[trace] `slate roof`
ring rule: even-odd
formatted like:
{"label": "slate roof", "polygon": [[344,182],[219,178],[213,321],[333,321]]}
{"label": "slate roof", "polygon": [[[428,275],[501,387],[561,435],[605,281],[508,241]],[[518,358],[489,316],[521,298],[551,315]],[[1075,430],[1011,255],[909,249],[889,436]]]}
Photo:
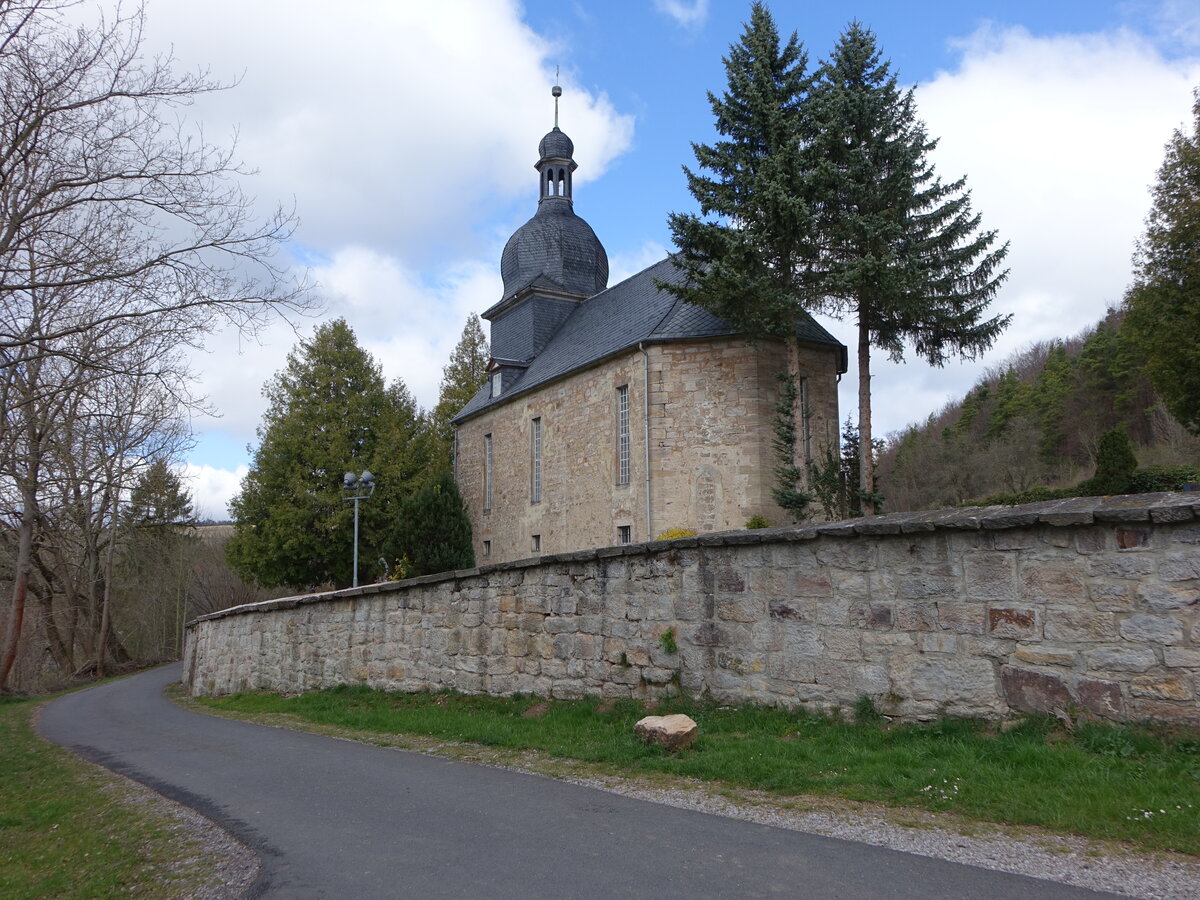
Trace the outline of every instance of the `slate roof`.
{"label": "slate roof", "polygon": [[[669,257],[584,301],[568,317],[523,372],[516,373],[499,398],[491,397],[489,385],[485,385],[451,421],[458,422],[496,404],[642,343],[709,338],[739,333],[722,320],[701,308],[686,303],[656,286],[656,282],[681,283],[686,276]],[[845,365],[845,347],[810,317],[805,314],[798,326],[798,337],[804,342],[842,348],[841,367]]]}
{"label": "slate roof", "polygon": [[551,158],[572,159],[574,147],[571,139],[556,126],[543,137],[539,145],[539,156],[543,159]]}
{"label": "slate roof", "polygon": [[504,247],[501,258],[501,271],[504,287],[504,298],[508,298],[539,277],[548,277],[568,292],[589,297],[607,286],[609,263],[603,246],[588,223],[573,212],[571,200],[565,197],[546,197],[541,200],[535,215],[514,233]]}

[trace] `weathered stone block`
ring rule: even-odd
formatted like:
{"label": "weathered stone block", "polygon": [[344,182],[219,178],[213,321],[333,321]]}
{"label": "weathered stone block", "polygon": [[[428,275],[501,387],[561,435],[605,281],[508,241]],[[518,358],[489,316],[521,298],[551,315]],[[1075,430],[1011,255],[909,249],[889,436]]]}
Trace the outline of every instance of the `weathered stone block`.
{"label": "weathered stone block", "polygon": [[1085,654],[1088,670],[1095,670],[1117,672],[1144,672],[1157,665],[1158,660],[1153,650],[1143,647],[1115,646],[1117,647],[1100,647]]}
{"label": "weathered stone block", "polygon": [[1002,638],[1028,639],[1039,637],[1038,617],[1037,610],[1029,608],[993,607],[988,610],[988,632],[995,637]]}
{"label": "weathered stone block", "polygon": [[1134,579],[1141,579],[1153,574],[1155,563],[1151,555],[1134,554],[1115,557],[1111,555],[1093,556],[1088,559],[1088,574],[1092,576]]}
{"label": "weathered stone block", "polygon": [[958,638],[954,633],[940,632],[923,633],[918,636],[918,647],[921,653],[942,653],[950,654],[958,652]]}
{"label": "weathered stone block", "polygon": [[1180,622],[1172,618],[1147,615],[1136,615],[1123,620],[1120,625],[1120,635],[1126,639],[1133,641],[1143,641],[1167,645],[1181,643],[1183,639],[1183,627]]}
{"label": "weathered stone block", "polygon": [[987,552],[989,553],[969,553],[964,557],[965,593],[967,599],[975,601],[1001,601],[1015,599],[1015,573],[1016,557],[1009,553]]}
{"label": "weathered stone block", "polygon": [[1180,581],[1200,579],[1200,553],[1191,552],[1184,554],[1168,554],[1160,561],[1158,569],[1159,577],[1164,581]]}
{"label": "weathered stone block", "polygon": [[1041,644],[1019,646],[1013,653],[1013,658],[1021,662],[1039,666],[1073,666],[1078,658],[1078,653],[1070,649],[1050,646]]}
{"label": "weathered stone block", "polygon": [[852,605],[850,611],[850,620],[853,625],[862,628],[885,630],[891,629],[893,622],[893,609],[890,604],[880,603],[861,603]]}
{"label": "weathered stone block", "polygon": [[1178,583],[1170,584],[1147,583],[1138,586],[1137,595],[1146,608],[1153,610],[1171,610],[1184,609],[1190,607],[1200,607],[1200,585],[1192,586],[1185,586]]}
{"label": "weathered stone block", "polygon": [[666,716],[653,716],[645,717],[635,724],[635,732],[644,742],[661,746],[672,752],[684,749],[694,743],[698,734],[698,727],[695,721],[686,715],[677,714]]}
{"label": "weathered stone block", "polygon": [[738,598],[718,601],[716,608],[716,612],[719,619],[726,621],[747,623],[760,621],[766,614],[766,604],[761,598],[750,595]]}
{"label": "weathered stone block", "polygon": [[1126,582],[1119,582],[1113,583],[1094,580],[1088,584],[1089,595],[1092,603],[1098,610],[1113,612],[1128,612],[1135,611],[1141,603],[1136,594],[1136,586]]}
{"label": "weathered stone block", "polygon": [[1037,671],[1010,666],[1001,666],[1001,680],[1005,697],[1011,707],[1022,711],[1049,714],[1066,709],[1073,704],[1073,699],[1067,686],[1059,676]]}
{"label": "weathered stone block", "polygon": [[874,547],[870,542],[857,540],[846,540],[832,539],[824,542],[817,552],[818,560],[823,564],[837,569],[864,572],[874,569]]}
{"label": "weathered stone block", "polygon": [[1118,527],[1115,535],[1117,548],[1121,550],[1127,550],[1143,548],[1149,545],[1152,532],[1150,528]]}
{"label": "weathered stone block", "polygon": [[1076,685],[1075,695],[1080,706],[1095,715],[1112,719],[1121,719],[1124,713],[1124,705],[1120,685],[1116,683],[1081,678]]}
{"label": "weathered stone block", "polygon": [[860,633],[856,629],[844,628],[828,628],[823,635],[823,642],[825,646],[826,654],[830,659],[841,660],[862,660],[861,639]]}
{"label": "weathered stone block", "polygon": [[1037,534],[1031,530],[1022,528],[995,532],[993,542],[994,549],[1001,551],[1026,550],[1034,548],[1038,543]]}
{"label": "weathered stone block", "polygon": [[1195,668],[1200,674],[1200,651],[1185,650],[1168,647],[1163,650],[1164,665],[1170,667],[1182,667]]}
{"label": "weathered stone block", "polygon": [[797,570],[794,576],[793,590],[797,597],[830,597],[833,593],[833,584],[827,572],[807,569]]}
{"label": "weathered stone block", "polygon": [[1134,678],[1130,687],[1130,691],[1134,696],[1165,700],[1174,700],[1178,701],[1191,700],[1196,695],[1193,680],[1185,675],[1172,675],[1163,677],[1149,676],[1139,676]]}
{"label": "weathered stone block", "polygon": [[901,602],[896,603],[894,608],[897,628],[909,631],[931,631],[937,627],[937,608],[935,603]]}
{"label": "weathered stone block", "polygon": [[938,626],[943,629],[965,634],[983,634],[985,627],[985,608],[982,604],[972,603],[946,602],[938,602],[936,606],[938,615]]}
{"label": "weathered stone block", "polygon": [[1020,581],[1020,597],[1023,601],[1037,603],[1051,602],[1056,603],[1079,603],[1086,599],[1085,584],[1078,565],[1073,561],[1059,561],[1027,562],[1022,566]]}
{"label": "weathered stone block", "polygon": [[[892,665],[891,682],[897,686],[897,692],[917,700],[929,700],[941,703],[959,703],[976,704],[982,709],[992,707],[998,698],[994,668],[990,661],[974,659],[956,659],[948,657],[920,657],[916,659],[906,659]],[[910,690],[904,691],[904,685],[908,685]]]}
{"label": "weathered stone block", "polygon": [[1115,617],[1112,613],[1100,612],[1093,612],[1085,608],[1056,606],[1046,609],[1044,614],[1043,635],[1046,640],[1062,642],[1092,642],[1113,640],[1118,638]]}
{"label": "weathered stone block", "polygon": [[810,683],[815,680],[815,657],[803,657],[790,653],[775,653],[769,655],[767,661],[767,674],[772,678],[785,681]]}

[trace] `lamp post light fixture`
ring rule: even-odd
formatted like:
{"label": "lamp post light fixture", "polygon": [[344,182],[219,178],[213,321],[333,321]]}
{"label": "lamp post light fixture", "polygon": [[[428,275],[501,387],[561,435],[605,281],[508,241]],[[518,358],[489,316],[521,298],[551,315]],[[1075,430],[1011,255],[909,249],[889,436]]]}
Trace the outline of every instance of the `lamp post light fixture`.
{"label": "lamp post light fixture", "polygon": [[365,469],[360,475],[350,472],[346,472],[343,477],[343,489],[346,502],[353,501],[354,507],[353,573],[352,578],[352,587],[358,587],[359,501],[368,498],[373,494],[375,487],[374,475]]}

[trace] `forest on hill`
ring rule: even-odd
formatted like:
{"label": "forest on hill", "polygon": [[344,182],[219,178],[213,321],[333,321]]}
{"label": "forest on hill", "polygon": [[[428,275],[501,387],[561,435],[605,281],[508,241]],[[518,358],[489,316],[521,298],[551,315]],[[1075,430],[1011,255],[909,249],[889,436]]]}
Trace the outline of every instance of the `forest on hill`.
{"label": "forest on hill", "polygon": [[884,511],[920,510],[988,500],[1015,501],[1039,499],[1051,492],[1032,490],[1041,487],[1070,489],[1079,486],[1094,475],[1102,436],[1116,429],[1128,436],[1146,487],[1158,487],[1159,482],[1196,480],[1200,475],[1200,437],[1193,436],[1169,413],[1147,377],[1145,360],[1124,324],[1124,310],[1112,309],[1101,321],[1072,338],[1034,344],[993,368],[961,399],[891,437],[879,451],[879,489],[885,498]]}

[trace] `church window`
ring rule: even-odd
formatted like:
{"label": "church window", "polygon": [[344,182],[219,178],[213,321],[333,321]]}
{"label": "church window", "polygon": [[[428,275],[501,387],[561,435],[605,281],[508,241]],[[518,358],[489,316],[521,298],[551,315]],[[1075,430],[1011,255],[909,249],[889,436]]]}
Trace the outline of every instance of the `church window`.
{"label": "church window", "polygon": [[630,477],[630,443],[629,418],[628,385],[623,385],[617,388],[617,433],[618,485],[629,485]]}
{"label": "church window", "polygon": [[484,488],[485,499],[484,500],[484,511],[488,512],[492,509],[493,495],[493,441],[491,433],[484,435],[485,455]]}
{"label": "church window", "polygon": [[491,540],[483,540],[483,552],[482,554],[484,558],[489,558],[491,554]]}
{"label": "church window", "polygon": [[536,417],[531,420],[531,503],[537,503],[541,502],[542,486],[542,421],[540,417]]}
{"label": "church window", "polygon": [[491,396],[494,398],[500,396],[502,391],[502,370],[496,370],[491,377]]}
{"label": "church window", "polygon": [[630,525],[622,525],[618,527],[618,536],[620,544],[628,544],[632,542],[632,530]]}
{"label": "church window", "polygon": [[531,544],[532,552],[539,553],[541,550],[541,534],[533,534]]}

